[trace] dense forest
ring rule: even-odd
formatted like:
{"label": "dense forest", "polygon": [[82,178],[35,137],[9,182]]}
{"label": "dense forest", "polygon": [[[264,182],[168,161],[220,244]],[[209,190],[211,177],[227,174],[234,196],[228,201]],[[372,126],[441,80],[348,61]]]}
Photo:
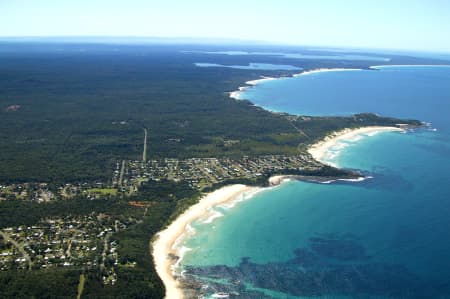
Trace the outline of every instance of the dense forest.
{"label": "dense forest", "polygon": [[[0,51],[0,181],[57,181],[62,182],[110,178],[111,165],[119,159],[138,159],[142,149],[144,127],[148,128],[149,158],[170,157],[197,157],[283,153],[291,153],[299,142],[311,141],[301,136],[283,115],[274,114],[254,106],[250,102],[230,100],[227,92],[235,90],[246,81],[264,76],[291,76],[292,72],[278,71],[244,70],[228,68],[201,68],[194,66],[195,61],[245,65],[252,61],[279,64],[288,64],[308,69],[324,67],[357,67],[366,68],[374,62],[355,61],[291,59],[275,56],[250,55],[246,56],[213,55],[182,52],[193,46],[146,46],[30,44],[15,44],[1,43]],[[297,121],[296,126],[308,132],[308,136],[322,136],[324,132],[351,124],[348,119],[313,119],[312,123]],[[413,58],[400,57],[391,59],[390,63],[415,62]],[[240,140],[239,144],[232,147],[222,147],[224,140]]]}

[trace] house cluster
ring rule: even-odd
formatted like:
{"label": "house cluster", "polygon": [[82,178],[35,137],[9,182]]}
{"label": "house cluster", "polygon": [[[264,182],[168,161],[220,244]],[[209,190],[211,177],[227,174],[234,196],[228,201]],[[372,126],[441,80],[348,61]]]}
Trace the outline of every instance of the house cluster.
{"label": "house cluster", "polygon": [[117,242],[109,239],[113,233],[119,231],[136,222],[135,220],[120,221],[105,214],[92,213],[86,216],[44,219],[34,226],[22,226],[4,228],[0,230],[0,270],[23,269],[45,269],[61,267],[73,267],[89,269],[98,268],[102,271],[105,283],[114,284],[117,279],[114,268],[117,267],[119,259],[117,251]]}
{"label": "house cluster", "polygon": [[44,183],[24,183],[20,184],[0,184],[0,201],[5,200],[26,200],[40,202],[47,202],[55,199],[57,195],[49,188],[48,184]]}
{"label": "house cluster", "polygon": [[222,158],[193,158],[181,160],[168,158],[159,160],[151,160],[147,162],[137,161],[128,161],[121,166],[118,162],[113,175],[113,184],[120,187],[123,191],[128,190],[132,191],[139,182],[143,180],[160,180],[187,181],[192,187],[200,190],[211,185],[232,179],[249,179],[257,177],[267,173],[273,173],[285,171],[318,170],[324,166],[307,155],[297,155],[293,156],[275,155],[265,155],[267,156],[248,157],[244,157],[240,159]]}
{"label": "house cluster", "polygon": [[138,190],[138,187],[142,181],[152,180],[157,181],[161,180],[186,181],[192,187],[200,190],[218,183],[233,179],[251,179],[269,173],[288,171],[317,170],[324,166],[307,155],[295,155],[291,156],[281,155],[265,155],[250,157],[246,156],[238,159],[226,158],[196,158],[182,159],[168,158],[157,160],[150,160],[146,162],[126,160],[117,162],[113,171],[112,180],[108,183],[100,181],[69,183],[59,186],[50,186],[45,183],[32,183],[0,184],[0,200],[26,200],[40,203],[49,201],[79,197],[91,199],[102,197],[115,196],[119,194],[130,195]]}
{"label": "house cluster", "polygon": [[110,185],[100,181],[89,182],[69,183],[59,186],[50,186],[46,183],[24,183],[4,184],[0,184],[0,201],[9,200],[22,200],[43,203],[55,200],[73,198],[77,196],[82,196],[88,198],[96,198],[102,195],[107,195],[112,192],[105,194],[104,190],[110,190],[106,188]]}

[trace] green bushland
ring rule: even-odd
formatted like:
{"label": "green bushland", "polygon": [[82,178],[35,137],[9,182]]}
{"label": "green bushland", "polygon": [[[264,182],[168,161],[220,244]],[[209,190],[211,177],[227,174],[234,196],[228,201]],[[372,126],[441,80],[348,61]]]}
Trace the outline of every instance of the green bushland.
{"label": "green bushland", "polygon": [[[180,53],[180,47],[156,46],[118,46],[119,52],[111,52],[111,46],[101,45],[41,45],[43,51],[34,50],[36,45],[21,44],[0,53],[2,60],[0,70],[0,182],[17,182],[40,181],[59,183],[99,179],[110,180],[113,165],[118,159],[141,159],[143,147],[143,127],[148,129],[148,158],[174,158],[253,155],[282,153],[294,154],[299,143],[306,144],[332,130],[350,126],[369,124],[374,122],[360,122],[353,118],[313,118],[295,121],[295,125],[308,135],[299,134],[284,115],[271,113],[246,101],[231,100],[226,92],[235,90],[246,81],[264,75],[274,76],[291,75],[292,72],[278,71],[242,70],[227,68],[201,68],[193,65],[197,61],[217,62],[223,64],[245,64],[255,62],[293,64],[304,68],[343,67],[341,61],[316,60],[312,61],[289,59],[273,56],[247,57]],[[371,62],[359,61],[347,62],[345,67],[367,68]],[[217,140],[240,140],[237,144],[226,146]],[[10,105],[21,105],[17,111],[7,111]],[[60,53],[53,52],[55,47],[69,49]],[[81,47],[88,49],[85,53],[75,52]],[[9,49],[7,45],[0,43],[0,48]]]}

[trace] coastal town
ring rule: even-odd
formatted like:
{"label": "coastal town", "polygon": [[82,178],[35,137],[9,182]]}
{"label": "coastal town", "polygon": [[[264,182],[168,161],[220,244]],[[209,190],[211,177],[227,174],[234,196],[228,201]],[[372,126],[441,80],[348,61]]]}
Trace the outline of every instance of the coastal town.
{"label": "coastal town", "polygon": [[[56,217],[47,217],[32,225],[22,225],[5,227],[0,230],[0,271],[56,269],[60,268],[99,271],[103,285],[116,285],[121,278],[117,274],[120,269],[136,267],[136,261],[120,255],[119,244],[115,238],[115,234],[142,222],[142,215],[152,214],[152,202],[138,197],[144,185],[156,186],[162,182],[185,183],[190,189],[204,194],[228,184],[260,182],[269,178],[278,179],[277,175],[293,174],[324,175],[324,171],[328,166],[320,162],[324,150],[332,145],[333,141],[327,139],[311,147],[307,153],[302,151],[295,155],[275,155],[243,156],[239,158],[221,157],[177,159],[176,158],[146,159],[146,145],[141,160],[117,160],[110,171],[110,178],[106,180],[84,181],[59,185],[44,183],[20,183],[0,185],[0,200],[7,202],[33,202],[39,205],[59,201],[96,200],[119,201],[132,208],[140,209],[137,217],[113,216],[95,211],[87,215]],[[154,253],[158,273],[163,276],[167,264],[165,244],[172,246],[176,239],[184,230],[185,225],[175,221],[170,227],[175,233],[162,231]],[[244,192],[252,192],[256,190],[244,185],[233,185],[236,189],[224,188],[208,194],[200,204],[210,208],[216,203],[224,202],[233,198]],[[365,134],[387,130],[401,130],[393,127],[368,127],[352,130],[346,130],[332,136],[332,140],[337,141],[341,138],[350,138],[358,134]],[[198,217],[194,209],[193,218]],[[179,256],[175,250],[173,257]]]}
{"label": "coastal town", "polygon": [[127,196],[137,192],[141,183],[145,181],[156,181],[167,180],[177,182],[185,181],[194,189],[201,191],[207,187],[211,187],[216,184],[238,179],[254,179],[266,174],[279,173],[289,171],[316,171],[321,169],[324,165],[317,161],[307,154],[302,154],[293,156],[279,155],[271,155],[250,157],[246,156],[240,159],[224,158],[213,158],[165,159],[144,161],[132,160],[125,160],[116,162],[110,181],[89,181],[74,183],[69,183],[59,186],[51,186],[46,183],[28,183],[0,184],[0,200],[19,200],[39,202],[46,202],[81,197],[91,199],[104,197]]}
{"label": "coastal town", "polygon": [[240,159],[222,158],[193,158],[181,160],[168,158],[159,160],[139,161],[126,161],[116,164],[116,168],[113,175],[112,184],[123,192],[134,192],[142,181],[154,181],[169,180],[177,182],[184,181],[188,183],[193,188],[201,191],[205,188],[214,186],[216,184],[238,179],[254,179],[264,175],[268,174],[298,171],[319,171],[324,165],[318,162],[307,154],[291,156],[281,155],[270,155],[250,157],[246,156]]}
{"label": "coastal town", "polygon": [[[314,160],[309,154],[291,156],[279,155],[271,155],[250,157],[246,156],[239,159],[225,158],[155,159],[146,161],[130,160],[116,161],[109,181],[89,181],[57,185],[33,182],[27,183],[0,184],[0,201],[21,202],[32,202],[43,204],[58,201],[85,199],[92,200],[125,198],[130,206],[144,207],[146,214],[149,206],[133,200],[143,182],[158,182],[162,181],[185,182],[194,190],[203,191],[215,185],[229,181],[257,179],[264,175],[292,171],[318,171],[324,165]],[[38,270],[64,268],[95,269],[99,269],[104,284],[116,285],[118,278],[116,272],[117,267],[133,267],[134,261],[121,260],[117,248],[118,244],[112,236],[116,233],[142,221],[138,219],[116,218],[104,213],[93,213],[82,216],[48,217],[32,225],[25,225],[5,227],[0,230],[0,271],[21,270]]]}

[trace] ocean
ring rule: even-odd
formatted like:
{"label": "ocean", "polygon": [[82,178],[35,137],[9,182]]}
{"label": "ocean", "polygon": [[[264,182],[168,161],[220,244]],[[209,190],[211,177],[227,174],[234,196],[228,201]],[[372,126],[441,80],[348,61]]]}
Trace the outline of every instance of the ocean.
{"label": "ocean", "polygon": [[239,97],[271,110],[305,115],[345,115],[362,112],[374,112],[386,116],[417,119],[428,122],[432,126],[406,133],[392,132],[363,136],[340,143],[329,151],[326,161],[341,167],[360,170],[371,178],[361,182],[340,182],[325,184],[291,181],[258,193],[232,207],[216,207],[216,214],[224,216],[204,223],[198,221],[192,224],[195,234],[180,244],[188,249],[181,263],[185,275],[201,282],[208,296],[218,292],[228,292],[231,298],[450,298],[450,67],[394,67],[370,70],[315,73],[296,77],[267,81],[245,90]]}

